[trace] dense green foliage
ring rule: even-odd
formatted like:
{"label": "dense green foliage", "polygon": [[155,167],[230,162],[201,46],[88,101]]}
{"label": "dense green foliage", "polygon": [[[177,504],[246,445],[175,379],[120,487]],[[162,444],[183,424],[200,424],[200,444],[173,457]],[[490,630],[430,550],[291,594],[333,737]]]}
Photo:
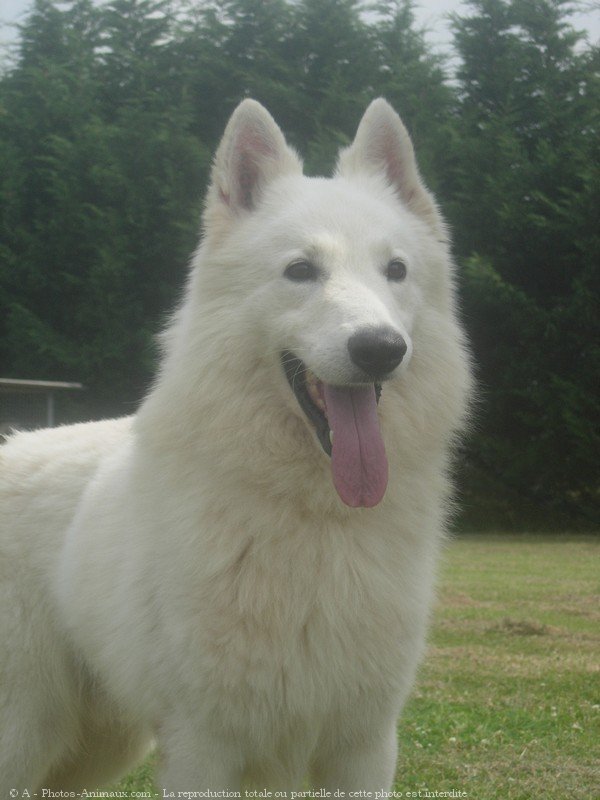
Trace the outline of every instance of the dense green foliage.
{"label": "dense green foliage", "polygon": [[600,318],[597,305],[600,286],[600,229],[598,225],[600,178],[600,85],[598,81],[598,51],[576,52],[577,34],[565,25],[561,10],[564,2],[472,0],[475,17],[455,20],[456,45],[462,61],[459,70],[459,141],[452,207],[458,249],[465,267],[465,311],[477,354],[487,413],[472,456],[486,468],[543,503],[559,498],[590,515],[598,508],[598,453],[600,449],[600,405],[597,386],[600,376]]}
{"label": "dense green foliage", "polygon": [[549,508],[567,507],[591,517],[598,508],[599,332],[598,298],[600,237],[596,220],[600,185],[598,49],[583,44],[567,22],[564,0],[471,0],[466,16],[455,18],[454,80],[414,26],[410,2],[397,0],[363,3],[353,0],[172,0],[113,0],[97,6],[89,0],[35,0],[21,30],[16,55],[0,79],[0,375],[15,377],[82,380],[88,387],[88,414],[127,410],[139,399],[155,368],[152,338],[178,294],[197,235],[200,209],[212,152],[229,114],[242,97],[251,95],[266,105],[305,157],[309,173],[329,172],[340,144],[348,142],[368,101],[384,94],[401,113],[415,141],[421,166],[452,224],[460,270],[466,321],[473,342],[481,389],[478,424],[468,452],[471,467]]}

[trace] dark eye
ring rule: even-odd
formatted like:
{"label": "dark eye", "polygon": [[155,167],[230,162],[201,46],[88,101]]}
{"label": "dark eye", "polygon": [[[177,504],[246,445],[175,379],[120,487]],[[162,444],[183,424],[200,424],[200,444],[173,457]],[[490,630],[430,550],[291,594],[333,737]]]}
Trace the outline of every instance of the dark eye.
{"label": "dark eye", "polygon": [[388,280],[396,282],[402,282],[406,277],[407,271],[407,267],[404,261],[399,258],[394,258],[388,263],[385,273]]}
{"label": "dark eye", "polygon": [[316,281],[319,277],[320,273],[317,267],[306,261],[296,261],[288,265],[284,272],[284,276],[290,280],[296,282],[301,282]]}

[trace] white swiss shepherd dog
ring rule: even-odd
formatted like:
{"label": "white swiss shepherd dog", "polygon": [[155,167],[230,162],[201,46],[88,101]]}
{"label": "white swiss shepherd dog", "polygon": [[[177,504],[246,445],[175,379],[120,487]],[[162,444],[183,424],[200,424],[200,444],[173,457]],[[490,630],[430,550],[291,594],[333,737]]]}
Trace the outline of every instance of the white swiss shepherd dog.
{"label": "white swiss shepherd dog", "polygon": [[383,98],[368,107],[351,146],[341,152],[333,179],[303,177],[301,162],[267,111],[255,101],[244,100],[232,115],[216,156],[203,221],[203,232],[184,298],[162,339],[163,359],[157,380],[135,417],[14,434],[0,449],[0,798],[27,789],[91,790],[115,780],[158,744],[157,786],[166,792],[241,791],[248,786],[292,791],[308,786],[346,792],[390,790],[395,776],[397,720],[423,651],[436,563],[448,509],[450,454],[464,421],[470,385],[469,361],[458,319],[445,224],[418,173],[410,139],[399,117]]}

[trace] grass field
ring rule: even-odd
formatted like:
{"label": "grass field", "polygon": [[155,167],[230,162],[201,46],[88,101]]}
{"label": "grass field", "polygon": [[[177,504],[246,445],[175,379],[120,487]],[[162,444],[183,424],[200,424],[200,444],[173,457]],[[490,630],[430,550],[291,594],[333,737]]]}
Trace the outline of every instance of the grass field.
{"label": "grass field", "polygon": [[[450,542],[444,556],[428,655],[399,727],[400,755],[395,789],[405,797],[459,796],[477,800],[597,800],[600,796],[600,538],[499,535],[469,535]],[[119,785],[120,790],[152,790],[152,760]]]}

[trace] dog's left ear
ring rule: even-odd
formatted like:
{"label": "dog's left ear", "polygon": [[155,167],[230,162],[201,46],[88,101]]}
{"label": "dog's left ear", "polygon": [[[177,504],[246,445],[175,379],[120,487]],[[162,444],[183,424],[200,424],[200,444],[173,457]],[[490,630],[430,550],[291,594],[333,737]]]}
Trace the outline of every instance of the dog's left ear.
{"label": "dog's left ear", "polygon": [[385,177],[401,200],[412,212],[426,221],[440,234],[444,234],[444,223],[433,199],[423,183],[419,173],[410,136],[398,115],[386,100],[378,98],[369,105],[359,124],[355,138],[351,145],[340,152],[337,167],[337,174],[347,177],[361,173],[380,174]]}
{"label": "dog's left ear", "polygon": [[261,104],[251,99],[245,99],[235,110],[229,121],[216,154],[212,174],[212,183],[209,196],[209,204],[220,204],[235,215],[255,208],[266,185],[281,174],[302,172],[302,165],[297,155],[287,144],[282,132],[271,116]]}

